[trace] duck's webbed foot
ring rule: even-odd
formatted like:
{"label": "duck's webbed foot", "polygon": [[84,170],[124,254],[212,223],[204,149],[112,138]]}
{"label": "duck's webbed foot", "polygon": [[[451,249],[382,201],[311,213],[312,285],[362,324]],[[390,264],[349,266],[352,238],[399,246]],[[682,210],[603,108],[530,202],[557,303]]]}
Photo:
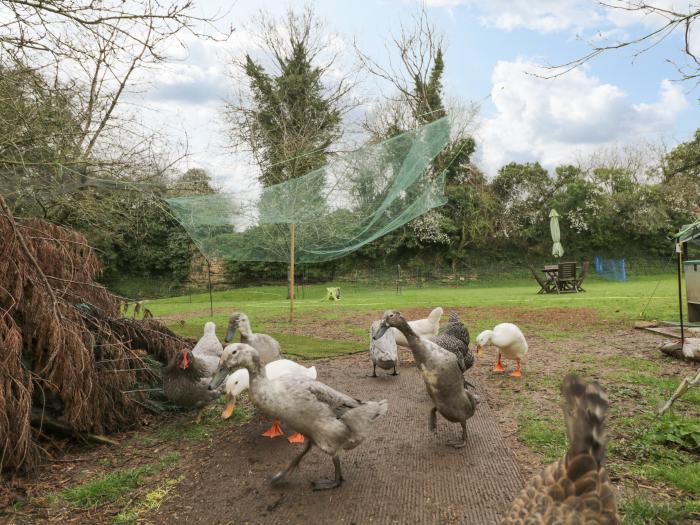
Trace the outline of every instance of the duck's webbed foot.
{"label": "duck's webbed foot", "polygon": [[312,481],[312,487],[314,491],[328,490],[336,488],[340,486],[344,480],[342,473],[338,456],[333,456],[333,461],[335,469],[335,475],[334,479],[328,480],[329,479],[316,480]]}
{"label": "duck's webbed foot", "polygon": [[430,411],[429,422],[429,430],[435,433],[436,431],[437,426],[436,422],[437,418],[436,417],[437,410],[434,406]]}
{"label": "duck's webbed foot", "polygon": [[397,370],[396,366],[395,365],[393,371],[391,375],[394,376],[400,375],[399,374]]}
{"label": "duck's webbed foot", "polygon": [[461,440],[453,441],[448,441],[447,443],[448,445],[458,449],[461,448],[465,447],[466,443],[466,437],[467,433],[466,426],[466,421],[462,422],[461,421],[462,431],[462,438]]}
{"label": "duck's webbed foot", "polygon": [[312,489],[315,491],[319,491],[333,489],[339,487],[342,483],[342,477],[340,480],[334,479],[330,479],[312,480]]}
{"label": "duck's webbed foot", "polygon": [[287,471],[285,470],[286,471],[281,471],[275,475],[271,478],[270,483],[272,487],[278,487],[284,484],[286,480],[287,475]]}
{"label": "duck's webbed foot", "polygon": [[275,420],[272,425],[268,430],[261,434],[261,436],[272,438],[285,435],[284,434],[277,420]]}
{"label": "duck's webbed foot", "polygon": [[271,484],[273,487],[277,487],[281,485],[286,481],[286,477],[297,468],[301,460],[311,448],[312,444],[311,440],[306,440],[306,445],[300,454],[296,456],[285,470],[278,473],[271,478]]}

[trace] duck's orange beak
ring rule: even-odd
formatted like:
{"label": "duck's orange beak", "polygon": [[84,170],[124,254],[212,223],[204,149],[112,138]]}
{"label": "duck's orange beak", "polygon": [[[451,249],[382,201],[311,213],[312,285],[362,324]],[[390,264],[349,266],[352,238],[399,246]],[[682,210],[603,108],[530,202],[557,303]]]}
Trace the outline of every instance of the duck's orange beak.
{"label": "duck's orange beak", "polygon": [[221,415],[222,419],[226,419],[230,418],[234,411],[236,406],[236,398],[232,396],[231,396],[226,405],[226,406]]}

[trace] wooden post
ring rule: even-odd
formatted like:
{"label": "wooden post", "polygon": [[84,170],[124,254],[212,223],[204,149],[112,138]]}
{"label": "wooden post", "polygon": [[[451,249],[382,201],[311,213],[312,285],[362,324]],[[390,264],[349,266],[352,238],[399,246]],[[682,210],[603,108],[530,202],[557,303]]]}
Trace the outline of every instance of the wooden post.
{"label": "wooden post", "polygon": [[682,303],[682,244],[678,241],[676,245],[677,259],[677,277],[678,291],[679,311],[679,315],[681,338],[681,351],[685,342],[684,333],[683,308]]}
{"label": "wooden post", "polygon": [[294,276],[295,268],[294,270],[295,248],[295,226],[293,222],[290,226],[290,273],[289,286],[290,308],[289,321],[292,322],[294,318]]}
{"label": "wooden post", "polygon": [[213,296],[212,292],[211,271],[211,267],[210,262],[208,258],[205,258],[206,262],[207,262],[208,274],[208,288],[210,303],[210,317],[213,318]]}

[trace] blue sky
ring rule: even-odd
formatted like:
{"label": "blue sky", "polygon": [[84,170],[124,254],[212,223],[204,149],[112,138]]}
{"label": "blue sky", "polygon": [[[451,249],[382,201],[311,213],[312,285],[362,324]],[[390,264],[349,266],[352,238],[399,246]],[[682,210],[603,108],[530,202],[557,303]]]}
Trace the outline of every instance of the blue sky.
{"label": "blue sky", "polygon": [[[475,131],[479,148],[476,161],[488,175],[494,175],[499,167],[510,161],[539,161],[549,168],[606,148],[647,140],[665,142],[668,146],[687,139],[699,125],[698,91],[692,83],[677,83],[678,72],[666,59],[683,60],[681,35],[677,34],[633,60],[632,50],[610,52],[555,80],[543,80],[524,73],[535,71],[536,63],[561,63],[585,54],[589,49],[587,42],[601,32],[613,39],[637,35],[658,23],[659,19],[606,10],[588,0],[427,0],[426,7],[431,20],[443,33],[448,43],[444,84],[446,96],[483,103]],[[142,114],[145,121],[180,143],[186,141],[192,153],[181,167],[204,166],[226,187],[234,188],[254,178],[254,170],[243,155],[230,152],[221,118],[222,98],[230,95],[229,57],[241,55],[254,46],[245,26],[259,9],[281,14],[290,6],[303,7],[303,2],[237,0],[224,19],[238,29],[229,43],[189,42],[189,51],[173,50],[173,56],[180,59],[150,73],[148,90],[141,95],[152,109]],[[387,60],[386,42],[402,20],[407,23],[417,4],[408,0],[318,0],[312,4],[326,23],[343,58],[339,67],[350,67],[353,61],[352,39],[368,54],[380,62]],[[368,98],[378,98],[381,85],[368,78],[359,87]],[[206,14],[226,6],[212,0],[200,1],[199,9]],[[681,8],[684,4],[671,0],[655,0],[654,4]]]}

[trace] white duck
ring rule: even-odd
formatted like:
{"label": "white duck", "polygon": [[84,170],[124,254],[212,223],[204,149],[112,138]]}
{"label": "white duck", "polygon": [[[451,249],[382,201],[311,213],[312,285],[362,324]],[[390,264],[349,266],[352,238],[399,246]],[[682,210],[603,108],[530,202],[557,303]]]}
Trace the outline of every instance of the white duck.
{"label": "white duck", "polygon": [[[222,415],[222,419],[228,419],[232,414],[235,409],[237,398],[241,393],[249,388],[249,374],[247,369],[243,368],[235,371],[226,378],[225,388],[227,403]],[[315,366],[309,367],[308,368],[293,361],[285,359],[281,359],[267,364],[265,367],[265,373],[267,378],[272,379],[288,374],[293,374],[302,375],[313,379],[317,379],[317,372]],[[283,434],[278,421],[274,421],[272,427],[261,435],[268,437],[276,437]],[[303,435],[296,433],[288,438],[289,443],[303,443],[304,439]]]}
{"label": "white duck", "polygon": [[476,339],[476,355],[480,356],[483,347],[491,345],[496,346],[498,350],[498,359],[492,371],[501,373],[505,371],[501,361],[501,355],[508,359],[513,359],[517,361],[517,366],[516,370],[508,374],[513,377],[521,377],[521,362],[528,350],[528,344],[521,330],[515,325],[511,323],[502,323],[495,326],[493,330],[486,330],[480,333]]}
{"label": "white duck", "polygon": [[195,358],[200,363],[202,371],[206,377],[211,377],[217,369],[220,358],[223,352],[223,347],[216,335],[216,325],[212,322],[207,322],[204,327],[204,333],[197,343],[192,351]]}
{"label": "white duck", "polygon": [[[412,330],[417,336],[431,339],[438,335],[440,319],[443,314],[443,310],[440,306],[431,311],[427,318],[418,320],[410,321],[408,323]],[[403,333],[392,326],[392,331],[394,335],[397,345],[409,348],[409,345]]]}

